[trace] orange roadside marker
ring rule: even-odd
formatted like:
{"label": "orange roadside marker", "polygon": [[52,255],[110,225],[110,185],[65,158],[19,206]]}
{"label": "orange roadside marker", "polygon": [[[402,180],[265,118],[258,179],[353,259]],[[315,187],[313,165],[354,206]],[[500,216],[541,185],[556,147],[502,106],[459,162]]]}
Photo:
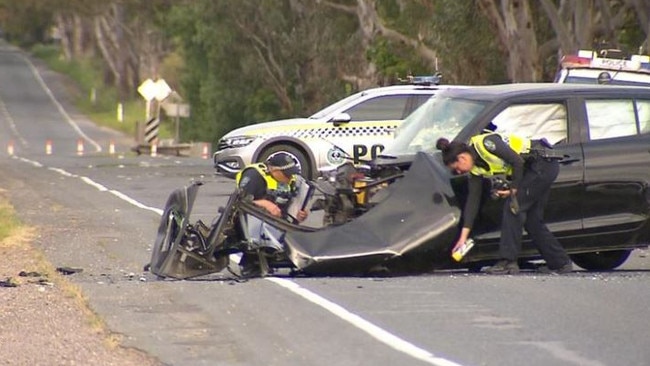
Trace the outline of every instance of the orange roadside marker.
{"label": "orange roadside marker", "polygon": [[202,151],[202,155],[200,156],[204,159],[208,159],[209,155],[208,143],[204,143],[203,146]]}
{"label": "orange roadside marker", "polygon": [[77,144],[77,155],[83,155],[84,151],[84,146],[83,139],[78,139]]}

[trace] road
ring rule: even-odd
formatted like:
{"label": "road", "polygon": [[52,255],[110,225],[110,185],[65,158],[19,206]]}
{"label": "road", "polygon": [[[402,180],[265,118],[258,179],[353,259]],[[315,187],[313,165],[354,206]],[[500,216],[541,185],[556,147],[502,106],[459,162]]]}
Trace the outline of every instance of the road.
{"label": "road", "polygon": [[[186,281],[160,281],[142,270],[149,259],[162,209],[170,191],[194,180],[204,180],[194,218],[212,219],[231,191],[233,181],[214,175],[210,160],[129,154],[131,139],[96,126],[73,110],[58,76],[39,67],[4,43],[0,47],[0,187],[7,189],[21,219],[40,230],[36,243],[55,266],[81,267],[83,271],[68,278],[82,288],[91,307],[104,319],[111,330],[124,336],[124,344],[144,350],[169,365],[498,365],[650,365],[650,319],[647,305],[650,301],[650,258],[645,250],[637,250],[620,270],[598,273],[581,271],[565,276],[526,274],[515,276],[495,276],[444,271],[397,278],[299,278],[275,277],[238,281],[226,272]],[[84,154],[76,153],[80,138],[84,143]],[[116,154],[108,154],[109,142],[115,142]],[[46,150],[46,141],[50,141],[51,153]]]}

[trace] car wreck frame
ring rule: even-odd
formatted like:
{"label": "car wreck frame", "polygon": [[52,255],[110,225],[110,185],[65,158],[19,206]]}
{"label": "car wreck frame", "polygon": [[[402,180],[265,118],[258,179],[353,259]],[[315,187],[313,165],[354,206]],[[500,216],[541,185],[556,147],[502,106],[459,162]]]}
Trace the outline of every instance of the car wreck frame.
{"label": "car wreck frame", "polygon": [[[150,265],[151,272],[163,278],[184,279],[221,271],[229,265],[232,254],[254,255],[258,258],[262,276],[281,268],[289,268],[292,275],[364,275],[381,273],[401,274],[419,272],[434,268],[446,268],[454,265],[447,253],[460,218],[460,210],[454,206],[454,194],[443,167],[434,157],[421,153],[407,174],[385,189],[391,192],[383,201],[364,214],[341,225],[332,225],[319,228],[293,224],[272,216],[252,203],[242,198],[238,191],[233,192],[228,202],[209,227],[200,221],[191,223],[190,215],[200,184],[196,183],[173,192],[168,199],[159,227]],[[274,246],[258,242],[248,234],[247,225],[252,218],[262,220],[282,233],[278,236],[286,247],[283,251],[268,250]],[[431,198],[422,201],[421,194]]]}

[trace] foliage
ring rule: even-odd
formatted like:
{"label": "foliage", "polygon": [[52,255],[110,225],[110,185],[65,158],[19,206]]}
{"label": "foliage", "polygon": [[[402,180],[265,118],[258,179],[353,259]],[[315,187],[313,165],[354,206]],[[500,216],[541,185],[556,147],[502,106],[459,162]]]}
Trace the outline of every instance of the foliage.
{"label": "foliage", "polygon": [[[502,83],[506,81],[506,74],[503,66],[505,59],[499,49],[496,39],[490,30],[487,20],[471,2],[448,0],[440,0],[436,2],[434,14],[431,23],[431,32],[438,37],[437,45],[441,55],[440,64],[446,82],[453,84],[485,84]],[[471,33],[466,31],[472,29]]]}
{"label": "foliage", "polygon": [[[92,0],[0,0],[0,26],[8,38],[16,44],[49,43],[32,49],[34,53],[47,60],[56,70],[68,74],[79,83],[78,99],[82,109],[96,118],[132,134],[132,124],[116,122],[116,100],[123,100],[128,121],[143,119],[144,103],[135,92],[136,86],[146,78],[163,77],[191,106],[191,118],[182,122],[181,138],[185,141],[216,141],[224,134],[235,128],[256,122],[308,115],[361,88],[392,83],[407,74],[431,74],[436,68],[443,73],[443,82],[454,84],[481,84],[502,83],[508,80],[552,80],[561,51],[607,35],[627,50],[634,51],[648,38],[645,12],[633,10],[648,8],[650,1],[644,0],[569,2],[554,0],[408,0]],[[54,25],[63,30],[61,44],[52,44],[48,38]],[[513,21],[518,5],[530,7],[531,13]],[[88,97],[93,89],[97,95],[97,102],[91,103]],[[529,28],[535,31],[525,39],[521,33]],[[173,131],[173,124],[163,124],[169,131]]]}
{"label": "foliage", "polygon": [[[193,2],[194,6],[190,7],[179,5],[173,9],[171,29],[182,47],[187,64],[182,86],[193,108],[191,121],[186,125],[185,136],[195,139],[210,137],[215,140],[233,128],[256,122],[298,115],[306,115],[324,105],[323,100],[333,100],[328,93],[338,90],[337,98],[342,88],[336,77],[336,68],[331,66],[344,49],[339,46],[347,42],[345,33],[337,34],[324,25],[328,18],[313,9],[303,8],[297,12],[292,10],[290,1],[233,2],[204,0]],[[346,21],[334,22],[346,27]]]}
{"label": "foliage", "polygon": [[47,4],[38,0],[0,0],[0,25],[6,39],[21,46],[29,47],[34,44],[46,42],[50,41],[50,29],[53,24],[53,9]]}

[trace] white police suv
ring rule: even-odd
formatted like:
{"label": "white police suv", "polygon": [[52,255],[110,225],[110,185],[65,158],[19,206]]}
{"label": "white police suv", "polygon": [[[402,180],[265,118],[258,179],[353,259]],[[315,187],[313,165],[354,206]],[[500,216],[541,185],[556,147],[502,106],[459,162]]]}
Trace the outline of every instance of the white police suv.
{"label": "white police suv", "polygon": [[554,81],[558,83],[603,84],[637,86],[650,87],[650,56],[646,55],[633,54],[629,54],[617,49],[602,49],[598,50],[580,50],[577,54],[567,55],[562,58]]}
{"label": "white police suv", "polygon": [[214,166],[219,173],[231,177],[248,164],[265,161],[268,157],[279,152],[289,153],[300,166],[303,176],[311,178],[318,176],[319,171],[337,166],[346,161],[361,162],[373,159],[381,153],[387,143],[393,139],[393,133],[402,120],[427,100],[438,90],[447,86],[437,86],[438,77],[414,77],[411,84],[374,88],[351,95],[329,106],[307,118],[298,118],[254,124],[233,130],[224,136],[219,142],[213,157]]}

